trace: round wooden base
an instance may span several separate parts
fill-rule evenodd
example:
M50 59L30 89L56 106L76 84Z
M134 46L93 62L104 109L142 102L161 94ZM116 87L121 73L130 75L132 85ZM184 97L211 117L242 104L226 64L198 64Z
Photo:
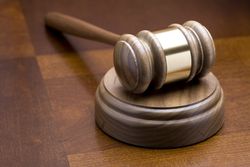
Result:
M113 68L106 73L97 90L96 95L95 112L96 122L99 127L110 136L127 143L139 146L158 148L171 148L189 145L205 140L213 135L222 127L223 121L223 92L219 83L215 76L211 73L210 73L201 79L188 83L176 83L164 86L162 89L155 91L148 91L144 94L138 95L130 93L124 90L119 81Z

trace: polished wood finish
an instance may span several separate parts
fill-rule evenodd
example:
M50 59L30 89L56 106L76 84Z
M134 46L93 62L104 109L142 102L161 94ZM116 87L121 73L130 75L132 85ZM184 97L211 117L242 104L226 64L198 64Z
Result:
M114 66L119 79L121 83L127 90L138 94L146 91L150 84L157 89L159 89L166 83L182 80L191 81L193 78L202 77L207 74L214 63L215 59L215 49L213 39L208 30L201 24L195 21L186 21L183 25L177 24L172 24L166 29L157 31L153 33L149 31L145 30L140 31L137 36L129 34L125 34L121 36L98 27L87 22L70 16L55 12L49 12L45 18L45 24L51 28L61 32L97 41L115 45L114 48ZM165 44L167 40L170 41L175 41L175 45L173 48L169 48L169 43ZM172 59L181 53L182 52L182 57L178 57L173 60Z
M94 40L105 43L114 45L118 40L120 36L117 34L108 31L82 20L66 15L59 13L53 12L51 12L46 15L45 20L46 25L55 29L69 34L79 36L88 39Z
M213 135L222 127L223 121L223 92L218 81L215 76L211 73L200 80L194 81L184 86L180 83L173 84L161 89L157 92L154 91L148 92L142 95L137 95L130 93L124 89L118 79L114 69L112 68L105 75L96 92L95 115L97 124L104 132L117 139L130 144L147 147L158 148L174 148L193 144L205 140Z
M143 31L139 32L137 37L133 35L127 34L120 36L102 29L91 24L63 14L57 13L48 13L45 19L46 25L62 32L67 33L85 38L113 44L115 43L114 54L114 67L105 76L97 90L96 97L95 113L98 126L105 132L117 139L132 144L140 146L158 148L174 148L193 144L204 140L212 136L222 127L223 121L223 92L217 79L211 73L198 82L193 82L190 84L182 83L184 87L180 88L181 84L169 86L169 89L162 89L152 94L144 94L140 96L136 96L126 93L127 91L140 94L147 90L152 80L164 81L161 83L156 83L160 89L168 78L177 78L177 80L181 80L185 79L190 81L198 75L202 77L208 73L210 68L214 63L215 57L215 49L213 40L207 29L202 25L195 21L186 21L183 25L173 24L167 29L158 31L153 34L149 31ZM173 55L179 54L183 52L183 48L187 48L188 53L187 62L190 62L190 67L188 75L184 78L178 78L183 72L188 64L183 57L172 62L166 57ZM177 41L174 48L164 49L166 39L167 40ZM168 70L175 69L182 63L186 64L178 71L171 72L176 76L169 76ZM161 38L161 34L166 34L166 32L175 34L168 36L164 35ZM158 75L157 71L164 71L162 80L162 74ZM163 64L163 66L155 66L155 64ZM181 48L177 47L179 42ZM159 67L164 69L157 70ZM186 43L185 47L182 43ZM164 61L161 63L156 61Z
M120 1L114 4L114 0L99 1L99 5L94 0L74 0L70 1L32 0L1 0L0 5L0 16L1 20L0 29L0 79L0 162L1 166L15 167L42 166L52 167L56 166L63 167L104 166L188 166L192 167L201 166L250 166L250 118L249 111L250 105L249 101L250 97L250 57L249 53L250 39L250 19L249 1L204 1L192 0L189 5L183 0L171 1ZM214 36L217 53L216 63L212 70L223 87L225 99L225 122L223 128L213 137L199 144L176 149L147 149L128 145L117 141L103 133L100 129L96 127L94 116L94 102L96 88L106 72L112 67L112 50L87 50L108 47L106 45L69 36L56 35L45 31L44 22L44 15L50 11L59 11L91 22L119 34L126 32L135 33L144 28L152 30L165 27L174 22L180 23L191 18L205 24ZM121 19L126 21L117 24Z

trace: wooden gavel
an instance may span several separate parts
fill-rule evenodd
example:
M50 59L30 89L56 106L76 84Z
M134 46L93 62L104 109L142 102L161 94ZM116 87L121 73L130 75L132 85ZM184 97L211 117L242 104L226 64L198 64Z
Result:
M119 35L108 31L84 21L58 13L48 13L45 19L47 25L60 31L85 38L113 45L115 45L113 56L114 58L114 66L119 79L122 85L128 90L134 93L142 93L148 89L149 85L156 89L160 88L166 83L168 83L181 80L190 81L195 78L205 76L209 71L215 60L215 49L213 40L207 29L199 23L195 21L186 21L183 25L177 24L172 24L166 29L158 31L152 32L145 30L139 32L136 36L129 34Z

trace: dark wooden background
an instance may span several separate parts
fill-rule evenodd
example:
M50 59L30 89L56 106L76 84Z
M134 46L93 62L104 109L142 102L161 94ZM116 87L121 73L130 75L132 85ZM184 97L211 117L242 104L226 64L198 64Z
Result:
M246 0L217 0L204 1L194 0L189 1L179 0L172 1L160 0L131 0L124 1L107 0L103 1L83 0L0 0L0 166L10 167L15 166L31 167L38 166L54 167L108 166L250 166L250 13L250 3ZM102 44L46 30L44 26L44 15L49 11L57 11L83 19L120 34L125 33L136 33L143 29L155 30L162 29L175 22L182 23L191 19L199 21L209 29L214 37L217 51L217 60L213 71L220 81L225 93L225 124L221 131L215 136L201 143L192 146L175 149L164 149L160 150L135 147L117 141L106 135L96 127L94 119L94 101L95 91L101 79L107 70L112 67L112 47Z

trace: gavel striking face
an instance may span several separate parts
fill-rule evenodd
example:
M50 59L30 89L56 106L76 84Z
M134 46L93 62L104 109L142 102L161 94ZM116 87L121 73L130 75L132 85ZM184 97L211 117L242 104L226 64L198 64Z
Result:
M130 91L136 93L143 93L150 85L156 89L161 88L164 84L181 80L191 81L194 77L201 77L207 74L215 59L215 49L212 37L206 28L198 22L192 21L188 21L182 25L176 24L172 24L166 29L160 31L152 32L144 30L139 32L136 36L128 34L122 35L116 44L114 50L114 65L120 81L125 88Z
M142 93L147 90L149 86L153 87L155 89L161 88L164 84L181 80L190 81L195 78L198 78L206 75L213 64L215 59L215 49L212 37L206 28L196 21L188 21L182 25L176 24L172 24L166 29L154 32L144 30L139 32L136 36L128 34L120 36L81 20L57 13L49 13L45 20L47 25L61 31L86 38L103 42L110 44L115 44L113 56L114 58L114 66L119 79L124 88L134 93Z

